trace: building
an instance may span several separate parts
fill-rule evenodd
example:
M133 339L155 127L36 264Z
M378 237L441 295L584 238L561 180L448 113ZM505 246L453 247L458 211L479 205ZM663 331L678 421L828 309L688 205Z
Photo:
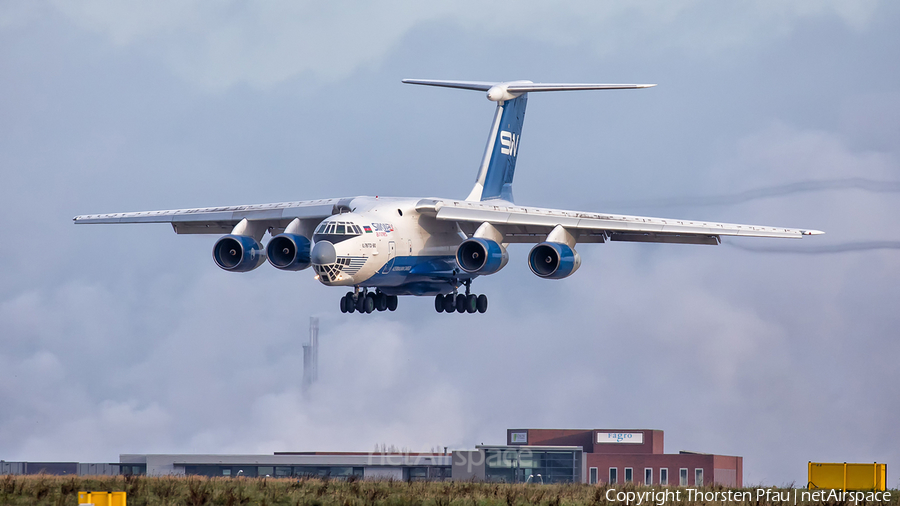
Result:
M618 483L635 482L647 485L709 486L717 484L729 487L742 487L742 457L718 455L682 451L676 454L664 454L664 433L660 430L641 429L633 430L611 429L576 430L556 429L508 429L507 434L507 447L543 447L547 446L581 448L586 475L581 481L589 483ZM486 473L485 479L489 479L490 473Z
M252 477L269 476L279 478L308 476L344 479L354 477L362 479L492 481L519 483L564 483L615 484L632 482L645 485L708 486L715 484L731 487L742 487L742 457L686 452L664 454L664 431L647 429L508 429L505 445L479 445L474 449L440 453L356 452L279 452L268 455L162 454L122 454L117 464L100 464L0 462L0 474L31 474L43 471L50 474L199 475L214 477Z
M9 462L0 460L0 475L17 475L34 474L91 476L106 475L117 475L122 474L118 463L89 463L67 462Z
M426 480L445 480L451 477L451 455L430 453L298 452L282 452L269 455L169 454L130 454L120 455L120 466L123 474L174 475L200 475L214 477L258 477L267 476L279 478L310 476L347 479L352 476L363 479Z

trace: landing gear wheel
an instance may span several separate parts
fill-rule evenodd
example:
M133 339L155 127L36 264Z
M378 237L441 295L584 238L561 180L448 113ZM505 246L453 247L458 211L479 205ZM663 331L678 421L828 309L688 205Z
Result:
M456 312L461 313L466 313L466 308L467 296L462 294L458 294L455 300Z
M392 312L396 310L398 306L398 296L394 295L391 295L387 296L387 309Z
M357 297L355 303L355 310L360 313L365 313L365 302L366 298L361 292Z
M367 313L372 313L375 309L375 294L369 293L363 298L364 302L364 311Z
M356 310L356 306L355 302L353 298L353 292L348 292L344 298L344 305L347 313L352 313Z
M471 314L477 312L477 301L478 297L474 294L470 294L465 297L465 308L466 312Z
M342 313L347 313L348 309L347 308L347 298L346 296L342 296L340 300L340 309Z
M455 312L456 307L455 302L455 297L453 294L449 294L444 297L444 306L443 308L446 313L451 313Z
M388 296L383 293L379 292L375 295L376 301L375 307L377 311L382 312L386 310L388 306L388 301L387 303Z
M487 309L488 305L488 300L486 295L482 294L477 296L476 308L479 313L485 313Z
M439 294L435 296L435 310L439 313L443 312L444 310L444 295L440 294Z

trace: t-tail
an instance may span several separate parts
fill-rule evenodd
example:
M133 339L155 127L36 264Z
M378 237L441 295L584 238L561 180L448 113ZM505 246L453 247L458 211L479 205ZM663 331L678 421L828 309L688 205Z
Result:
M513 202L512 186L515 170L516 161L524 120L528 92L623 89L634 89L652 87L656 84L597 84L535 83L527 81L491 82L403 79L403 83L474 90L487 92L487 98L497 104L488 139L474 187L466 201L481 201L497 199Z

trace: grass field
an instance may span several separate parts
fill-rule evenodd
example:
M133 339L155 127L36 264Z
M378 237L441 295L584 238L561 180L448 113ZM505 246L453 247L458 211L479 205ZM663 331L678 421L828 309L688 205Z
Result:
M0 476L0 505L76 505L78 491L126 491L128 506L189 505L322 505L357 506L374 505L395 506L418 505L450 506L579 505L620 505L624 502L606 500L607 487L578 484L564 485L538 485L450 482L344 481L313 479L167 477L131 477L17 476ZM763 501L710 502L685 500L686 489L682 489L682 501L665 500L665 506L713 504L753 506L793 506L793 501ZM658 488L629 485L617 485L616 490L640 492L667 490L678 491L678 487ZM798 504L827 504L852 506L854 503L798 501ZM881 504L898 506L899 492L894 490L889 501ZM708 488L703 491L723 491L723 488ZM641 506L654 506L644 501Z

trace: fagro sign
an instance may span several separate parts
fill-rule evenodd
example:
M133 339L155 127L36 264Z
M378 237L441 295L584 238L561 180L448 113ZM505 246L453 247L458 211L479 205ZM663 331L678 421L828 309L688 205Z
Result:
M643 444L643 432L628 432L622 433L598 432L596 435L596 443L624 443Z

